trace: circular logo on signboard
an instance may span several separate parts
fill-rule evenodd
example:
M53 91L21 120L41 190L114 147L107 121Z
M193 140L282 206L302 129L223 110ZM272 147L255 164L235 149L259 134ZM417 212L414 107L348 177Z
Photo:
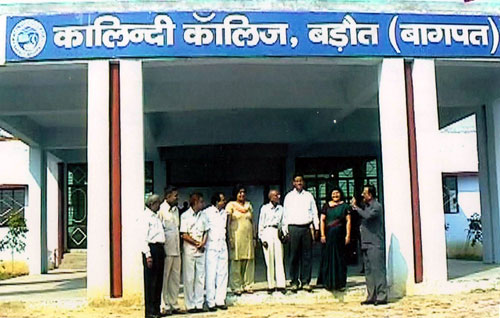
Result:
M16 24L12 30L10 40L11 48L17 56L24 58L32 58L38 55L44 47L46 43L46 32L42 24L36 20L32 19L24 19Z

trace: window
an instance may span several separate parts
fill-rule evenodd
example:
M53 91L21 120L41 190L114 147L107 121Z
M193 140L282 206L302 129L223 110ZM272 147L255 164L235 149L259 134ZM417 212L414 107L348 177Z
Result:
M443 195L444 213L458 213L459 211L457 196L458 195L457 176L442 176L443 190Z
M334 187L340 187L348 200L356 194L360 195L363 185L367 184L371 184L378 187L378 167L376 158L357 157L337 158L298 158L296 162L296 170L304 174L306 188L315 198L318 208L320 208L331 199L329 191Z
M371 160L366 163L366 176L365 180L364 185L368 185L369 184L375 186L378 190L377 173L377 161L375 160Z
M0 227L6 227L8 220L10 216L18 214L24 217L24 210L26 203L26 186L0 186Z

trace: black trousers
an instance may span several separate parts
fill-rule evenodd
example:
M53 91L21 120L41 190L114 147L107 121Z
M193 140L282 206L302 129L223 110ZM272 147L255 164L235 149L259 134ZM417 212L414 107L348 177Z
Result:
M160 315L161 295L163 284L163 276L165 257L164 245L160 243L149 244L149 245L153 262L152 268L148 268L145 255L142 253L144 270L144 279L145 311L146 317L153 315Z
M305 285L309 284L311 280L312 260L312 238L309 224L307 225L289 225L290 243L289 265L291 282L292 285L299 285L299 269L300 271L300 281L301 285Z
M374 301L387 301L387 294L386 271L384 251L383 247L372 245L364 245L362 248L362 252L365 270L365 275L367 291L367 300Z

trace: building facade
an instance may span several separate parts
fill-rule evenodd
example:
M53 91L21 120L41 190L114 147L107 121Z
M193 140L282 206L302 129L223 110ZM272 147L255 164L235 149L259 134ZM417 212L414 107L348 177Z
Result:
M439 128L476 113L484 262L500 263L499 173L498 146L495 141L500 121L497 87L500 77L499 41L500 9L491 1L449 1L353 1L289 2L277 1L225 2L103 1L0 5L0 65L0 125L29 144L34 166L30 171L40 190L30 191L28 220L32 245L30 269L33 273L46 272L49 234L48 207L55 193L50 190L47 168L49 157L59 164L58 185L68 182L67 172L84 162L87 168L84 201L77 195L74 200L86 206L87 284L89 297L127 297L142 292L142 279L139 246L135 237L137 216L142 211L145 191L160 192L167 183L187 189L227 189L239 181L251 186L255 205L262 201L265 190L275 186L287 191L294 170L305 174L319 200L326 200L329 186L340 185L350 194L356 194L365 182L376 183L384 206L388 279L393 295L409 294L417 283L438 283L447 279L445 223L439 146ZM69 205L69 197L58 196L60 210Z

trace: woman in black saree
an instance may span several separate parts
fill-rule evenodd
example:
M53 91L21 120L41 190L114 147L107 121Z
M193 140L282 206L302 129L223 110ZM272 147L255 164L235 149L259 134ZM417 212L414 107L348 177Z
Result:
M334 188L331 193L331 200L324 205L321 211L321 220L320 224L321 236L321 242L323 245L322 256L317 284L322 285L329 290L343 290L346 286L347 276L346 251L345 246L350 243L351 227L351 223L350 206L344 202L344 194L340 188Z

